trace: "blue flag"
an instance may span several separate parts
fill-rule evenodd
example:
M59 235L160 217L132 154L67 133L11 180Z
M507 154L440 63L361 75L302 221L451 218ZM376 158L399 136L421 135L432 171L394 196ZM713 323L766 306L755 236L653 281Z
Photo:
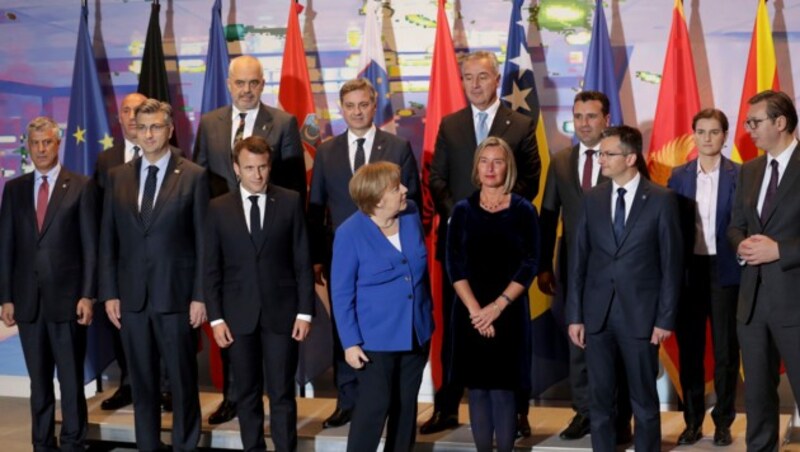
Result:
M230 95L226 85L226 81L228 77L229 56L221 19L221 0L215 0L212 10L212 15L206 60L206 67L201 110L202 114L227 105L231 103Z
M376 127L395 134L394 114L390 97L389 82L380 28L381 23L378 17L378 13L383 7L381 2L373 0L368 0L365 5L365 27L362 39L362 46L360 60L360 71L359 76L368 79L372 84L377 92L376 100L377 108L374 119Z
M624 124L619 97L619 85L615 73L615 65L604 12L601 0L596 0L596 5L591 38L583 84L583 90L589 90L602 92L608 97L610 104L610 125L615 126Z
M93 174L97 158L100 152L111 148L113 144L96 66L92 44L88 31L88 7L84 4L81 10L69 111L68 124L64 138L65 144L63 162L65 167L80 174L89 175ZM84 384L97 378L113 359L114 355L108 322L103 320L104 315L98 315L96 320L87 330L87 347L84 368Z

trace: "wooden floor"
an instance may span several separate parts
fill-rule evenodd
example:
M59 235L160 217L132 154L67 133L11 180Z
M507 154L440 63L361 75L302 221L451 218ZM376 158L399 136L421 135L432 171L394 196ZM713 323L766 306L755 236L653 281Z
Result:
M320 423L334 410L336 400L325 398L304 399L298 398L298 430L300 451L338 452L344 450L349 426L323 430ZM517 451L591 451L591 444L589 436L577 441L562 441L557 436L573 415L572 410L567 408L532 407L529 417L533 433L532 437L519 440L516 445ZM745 451L744 435L746 419L742 413L738 415L732 427L734 445L724 449L716 447L711 443L715 426L708 415L704 427L704 438L693 446L676 447L677 438L684 426L681 412L662 412L662 423L663 451L722 451ZM88 400L90 432L90 439L118 443L130 443L134 448L133 411L130 406L114 412L101 411L100 402L113 390ZM205 421L221 400L219 394L201 393L201 407L203 414L203 432L199 445L204 448L241 450L237 420L216 426L209 426ZM466 405L462 404L459 415L462 424L459 428L432 435L418 435L416 451L474 451ZM171 415L165 413L162 417L163 439L167 444L170 440ZM782 415L780 419L782 438L789 439L791 415ZM432 406L428 403L420 403L418 419L419 424L430 417ZM268 448L274 448L269 441L269 428L267 424ZM786 451L800 449L787 447Z

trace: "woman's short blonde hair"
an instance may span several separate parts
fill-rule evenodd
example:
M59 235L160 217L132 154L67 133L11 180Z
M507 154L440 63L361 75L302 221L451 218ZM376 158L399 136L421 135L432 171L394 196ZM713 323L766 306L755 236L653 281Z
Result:
M372 215L378 204L387 190L396 186L401 183L401 170L399 166L394 163L382 161L365 165L358 169L349 183L349 192L351 197L358 208L367 215Z
M503 150L504 158L506 165L506 169L505 180L503 186L504 193L510 193L516 184L517 174L516 162L512 151L509 145L502 138L491 136L483 141L478 147L474 155L472 174L472 181L475 186L479 188L481 187L478 171L478 164L483 150L490 147L498 147Z

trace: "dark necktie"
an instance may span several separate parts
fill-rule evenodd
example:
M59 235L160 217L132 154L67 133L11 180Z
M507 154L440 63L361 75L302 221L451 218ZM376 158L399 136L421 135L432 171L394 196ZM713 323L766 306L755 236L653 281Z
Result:
M356 140L357 146L354 159L354 173L362 166L364 165L366 160L365 157L365 153L364 146L365 138L359 138Z
M132 160L134 160L140 156L140 152L141 148L137 145L135 145L132 147L133 155Z
M47 176L43 175L41 178L41 183L38 190L37 196L36 213L38 230L41 232L46 214L49 197L49 184L47 180Z
M771 167L771 174L764 199L761 210L760 219L762 224L764 224L772 210L777 192L779 175L778 170L778 161L773 159L770 163Z
M616 202L614 218L614 226L613 224L614 233L617 244L619 244L623 235L625 228L625 201L624 197L627 190L621 187L617 189L618 196Z
M154 201L156 189L158 167L154 165L148 165L148 174L145 183L140 210L140 217L145 227L149 226L152 219Z
M256 244L261 235L262 230L261 223L261 216L260 209L258 204L258 200L259 196L255 195L252 195L247 198L251 201L250 214L250 230L251 236Z
M238 127L235 133L233 143L234 147L240 141L244 138L245 120L247 113L240 113L239 115L240 119Z
M593 158L593 154L597 151L590 149L585 152L586 158L584 163L581 186L583 192L587 191L592 188L592 176Z

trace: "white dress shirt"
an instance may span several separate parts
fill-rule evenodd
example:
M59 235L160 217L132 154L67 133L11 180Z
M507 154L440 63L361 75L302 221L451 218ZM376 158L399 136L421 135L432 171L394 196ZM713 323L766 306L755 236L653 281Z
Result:
M625 217L626 223L633 205L638 187L642 176L637 172L635 176L623 186L618 185L617 183L612 181L611 206L611 219L613 224L615 217L615 210L618 193L618 188L623 188L627 191L624 196L625 206Z
M599 143L591 150L595 151L592 157L592 167L591 186L596 187L600 172L599 158L598 156L599 150ZM578 169L577 167L579 186L583 179L583 171L587 156L585 152L591 148L579 141L579 148Z
M778 183L779 185L787 166L790 161L796 146L798 145L798 141L795 137L792 142L777 158L773 158L770 154L767 154L767 163L759 194L758 203L758 213L761 214L764 200L771 176L771 161L776 160L778 163Z
M124 159L124 163L127 163L137 157L136 153L134 150L134 146L139 146L125 138L124 143L125 141ZM139 154L141 154L141 147L139 147Z
M231 150L233 148L236 132L238 129L240 121L240 113L246 113L244 132L242 138L250 137L253 133L256 118L260 108L260 103L256 108L243 111L238 109L233 105L232 108Z
M365 158L365 164L370 162L371 151L377 130L373 123L365 135L360 137L358 136L348 129L347 135L348 143L348 156L351 170L355 172L354 168L355 160L355 155L357 148L357 140L361 138L366 139L363 145Z
M41 176L47 176L48 188L48 205L56 184L57 179L61 169L60 163L58 163L46 173L42 173L37 170L34 171L34 188L33 195L34 209L37 205L39 188L43 181Z
M696 193L695 198L696 204L695 229L696 233L695 235L694 254L699 255L708 255L712 256L717 254L716 245L716 218L720 171L721 157L709 172L704 172L698 160L696 179Z

